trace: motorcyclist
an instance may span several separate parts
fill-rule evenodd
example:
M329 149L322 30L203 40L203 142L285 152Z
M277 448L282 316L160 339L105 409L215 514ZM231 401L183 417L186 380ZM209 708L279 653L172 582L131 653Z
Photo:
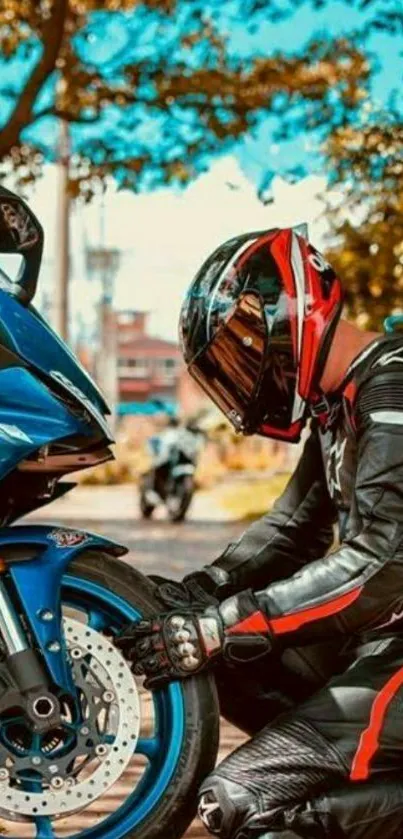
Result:
M166 607L156 619L131 625L118 642L133 659L135 672L145 674L151 688L190 676L214 666L223 713L254 736L218 766L202 785L199 813L208 830L224 839L248 839L278 835L287 830L310 839L346 837L353 839L397 836L403 825L403 709L403 338L362 332L341 318L342 290L338 277L320 253L292 229L274 230L237 236L217 249L205 262L190 287L181 312L182 344L189 371L239 431L297 443L305 425L310 429L298 467L272 511L248 529L236 545L231 545L212 565L185 578L182 584L161 583L158 594ZM330 551L335 520L339 528L339 544Z
M161 481L165 484L169 471L171 454L172 450L177 448L178 442L180 421L176 415L169 415L165 426L160 433L152 435L147 441L147 445L152 461L152 468L147 475L146 497L149 504L158 504L160 500L158 492L158 486Z
M188 428L188 424L182 425L177 415L169 415L165 427L157 434L152 435L147 442L147 446L152 459L152 467L147 476L147 498L151 504L158 504L160 500L158 492L158 487L166 482L173 462L175 463L182 451L191 461L196 459L199 448L199 441L194 432Z

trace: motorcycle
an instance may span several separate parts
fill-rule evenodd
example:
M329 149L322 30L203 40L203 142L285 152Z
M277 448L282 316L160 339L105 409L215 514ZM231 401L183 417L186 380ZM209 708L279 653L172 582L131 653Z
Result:
M148 442L148 448L153 464L152 468L141 477L139 502L142 518L150 518L157 507L161 504L166 504L168 516L172 522L180 522L184 520L191 503L195 489L195 475L197 459L200 445L201 432L197 430L179 429L166 429L162 434L151 437Z
M197 787L215 763L218 734L218 708L213 680L205 675L150 693L134 675L112 641L126 623L160 611L151 582L123 560L127 548L97 534L53 525L13 524L19 518L71 490L75 483L59 481L70 473L110 460L113 440L106 419L109 412L100 391L72 354L32 305L38 281L43 245L43 231L37 218L22 199L0 186L0 253L21 257L21 268L15 282L4 269L0 273L0 694L0 824L6 835L42 839L62 836L77 839L180 839L195 814Z

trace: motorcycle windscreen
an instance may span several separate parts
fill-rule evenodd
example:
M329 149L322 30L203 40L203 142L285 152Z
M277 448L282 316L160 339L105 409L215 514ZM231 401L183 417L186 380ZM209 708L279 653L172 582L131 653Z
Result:
M196 356L189 368L190 373L206 393L237 429L246 433L254 433L264 426L270 426L274 429L287 429L291 426L296 385L296 374L289 317L285 316L285 307L276 307L277 315L274 319L264 312L261 298L256 293L246 293L239 300L233 311L224 324L219 328L210 344Z

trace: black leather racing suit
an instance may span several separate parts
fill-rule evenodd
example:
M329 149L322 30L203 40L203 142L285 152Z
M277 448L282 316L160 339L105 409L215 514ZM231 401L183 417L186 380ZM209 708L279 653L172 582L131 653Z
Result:
M222 666L216 673L223 713L255 735L250 741L227 758L203 784L199 812L209 830L226 839L250 839L290 828L299 836L359 839L382 839L403 834L403 338L380 338L362 353L350 369L333 406L332 417L326 428L315 419L299 464L286 489L272 511L252 527L214 563L227 572L232 593L252 588L270 621L275 650L263 661L241 671ZM339 546L326 556L333 539L333 525L337 518L340 532ZM281 689L281 694L271 692L270 685Z

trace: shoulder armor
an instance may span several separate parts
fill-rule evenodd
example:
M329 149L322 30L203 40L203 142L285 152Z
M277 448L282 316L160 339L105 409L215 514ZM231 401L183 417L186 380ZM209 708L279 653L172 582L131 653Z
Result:
M380 422L396 422L398 412L401 417L403 425L403 336L391 336L383 339L373 346L368 354L358 363L344 389L343 397L348 415L355 430L359 430L369 421L374 420Z

